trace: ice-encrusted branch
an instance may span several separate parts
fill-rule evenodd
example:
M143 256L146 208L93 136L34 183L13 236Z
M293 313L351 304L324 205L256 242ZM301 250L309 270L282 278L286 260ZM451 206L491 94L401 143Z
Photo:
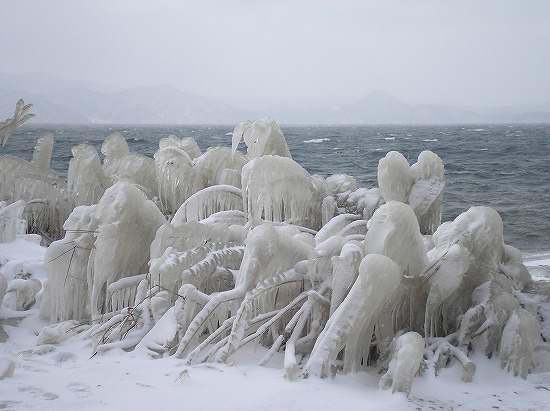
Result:
M0 142L3 147L7 141L9 136L18 128L28 121L29 121L36 116L29 112L33 105L24 103L23 99L19 99L16 104L15 112L13 117L9 118L2 122L0 122Z

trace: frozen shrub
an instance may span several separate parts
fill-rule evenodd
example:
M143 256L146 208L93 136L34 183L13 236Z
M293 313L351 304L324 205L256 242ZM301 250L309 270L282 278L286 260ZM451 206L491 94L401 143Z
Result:
M236 126L233 132L232 143L232 150L235 152L240 141L243 139L247 147L247 154L249 159L254 159L266 155L274 155L286 157L291 157L286 141L281 130L272 118L264 118L253 122L249 121L245 121Z
M287 222L297 225L315 229L319 228L321 221L321 205L326 193L319 193L316 189L308 172L290 158L270 155L265 155L249 162L243 168L242 182L243 196L243 207L252 226L259 225L264 220L275 222Z
M75 206L96 204L104 193L107 188L111 185L111 181L106 177L101 165L98 153L94 147L86 144L82 144L72 148L72 152L73 156L69 163L68 174L68 189Z
M150 247L157 230L165 221L163 215L153 202L147 199L143 192L132 184L120 181L108 189L97 205L94 214L98 221L96 240L89 259L88 270L88 285L91 291L91 308L92 318L97 318L103 313L109 310L106 290L110 284L121 278L147 272Z
M409 396L413 379L419 368L423 358L424 344L424 339L417 332L410 332L400 336L393 341L391 345L391 356L387 371L380 380L379 387L383 389L387 389L391 388L392 392L403 392Z
M24 200L19 200L9 205L4 202L0 202L0 243L14 242L17 235L26 233L26 222L22 218L23 212L26 204Z
M9 282L6 292L15 294L10 308L18 311L29 310L36 301L36 294L41 290L42 286L39 280L35 279L31 279L27 280L23 279L14 279Z
M7 141L8 137L18 128L28 121L35 117L35 115L30 113L28 111L32 108L32 104L25 104L23 99L19 99L16 104L14 115L12 118L9 118L4 121L0 122L0 142L3 147Z

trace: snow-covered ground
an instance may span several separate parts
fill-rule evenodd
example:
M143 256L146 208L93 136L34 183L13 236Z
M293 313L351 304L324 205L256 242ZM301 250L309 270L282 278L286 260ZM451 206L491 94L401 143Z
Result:
M13 293L8 293L0 310L0 371L12 358L16 364L13 376L0 380L0 409L61 409L148 410L158 409L215 410L326 410L330 409L359 410L550 410L550 372L531 374L524 380L501 370L498 358L489 359L476 354L474 360L478 368L472 383L461 382L462 369L458 365L445 369L436 377L427 372L415 378L410 397L377 389L380 375L368 373L338 375L333 379L308 378L289 381L281 376L283 357L277 354L265 367L255 365L265 352L264 348L251 346L237 354L232 365L208 364L189 366L182 361L171 357L155 360L141 354L114 350L93 356L90 340L78 335L56 345L36 345L38 332L49 324L39 317L39 300L29 311L15 311L9 308L13 303ZM28 274L40 280L45 280L43 261L45 249L32 242L20 239L11 243L0 244L0 265L7 280ZM526 264L539 281L545 281L550 270L550 255L527 257Z

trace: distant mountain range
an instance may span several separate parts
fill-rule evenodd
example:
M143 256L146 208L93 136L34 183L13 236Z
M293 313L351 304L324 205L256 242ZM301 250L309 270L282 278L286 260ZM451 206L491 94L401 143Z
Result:
M95 83L69 81L42 74L0 74L0 111L3 115L0 120L10 115L18 99L23 98L25 102L34 103L35 123L92 123L115 124L236 124L240 121L270 116L280 124L420 124L473 123L550 123L550 102L544 104L483 108L457 107L446 105L409 105L382 91L374 91L357 101L343 104L336 102L320 108L303 109L282 105L260 107L256 110L243 109L181 91L169 85L124 89L113 91Z

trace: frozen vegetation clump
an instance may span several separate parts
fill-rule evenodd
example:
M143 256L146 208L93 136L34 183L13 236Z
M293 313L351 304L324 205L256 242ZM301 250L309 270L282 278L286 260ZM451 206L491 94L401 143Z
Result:
M9 136L18 128L36 116L29 112L33 105L24 103L23 99L19 99L16 104L16 107L13 118L9 118L4 121L0 122L0 142L3 147L7 141Z
M38 140L31 161L26 161L20 158L7 155L0 156L0 201L9 204L22 200L26 203L23 212L23 218L27 223L30 231L41 234L50 241L63 235L63 224L71 211L72 205L69 199L66 182L59 179L57 175L50 167L50 162L53 145L53 134L47 133Z
M533 283L517 249L504 244L502 219L494 209L474 206L451 221L441 222L445 174L442 160L434 153L424 150L412 166L399 152L389 152L378 164L378 187L358 187L355 178L346 175L312 176L292 159L282 132L272 119L240 123L233 132L232 147L216 147L201 153L194 139L162 138L153 160L131 152L120 133L109 136L102 147L103 165L94 149L85 145L74 147L65 202L72 205L57 240L51 243L45 256L48 280L44 286L41 313L53 323L41 335L46 344L62 341L61 330L88 330L81 335L92 339L95 353L117 348L155 357L175 356L190 364L206 362L232 363L241 347L252 342L266 347L258 363L274 362L278 351L284 376L288 379L322 377L374 369L381 376L379 387L409 394L416 374L438 374L443 367L458 367L465 382L475 380L474 352L497 358L503 369L523 378L550 365L549 348L542 338L535 307L519 304L523 289ZM13 191L14 170L28 175L47 175L49 146L44 143L31 164L3 156L0 177L12 185L2 185L4 225L2 238L11 239L24 205L37 200ZM31 282L4 286L18 295L17 309L26 309L34 298ZM247 146L246 155L236 150L242 138Z

